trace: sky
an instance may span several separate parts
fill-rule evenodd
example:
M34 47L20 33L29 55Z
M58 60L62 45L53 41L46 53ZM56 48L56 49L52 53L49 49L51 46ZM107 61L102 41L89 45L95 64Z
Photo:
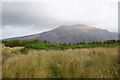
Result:
M14 0L2 0L2 39L14 37L16 37L28 35L40 33L46 31L48 31L63 25L73 25L80 24L87 25L98 28L107 30L111 32L118 32L118 1L120 0L17 0L17 2Z

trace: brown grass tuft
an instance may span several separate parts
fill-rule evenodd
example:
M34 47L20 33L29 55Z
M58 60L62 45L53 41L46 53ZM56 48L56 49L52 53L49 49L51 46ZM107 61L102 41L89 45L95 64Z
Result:
M77 49L73 50L71 49L63 51L61 50L51 50L47 51L43 50L30 50L29 49L28 54L26 54L12 55L12 57L8 57L8 55L10 56L11 56L10 52L6 50L3 50L3 58L5 58L4 62L3 65L3 78L114 78L118 77L118 72L117 74L118 68L118 48L116 47L114 48L101 48L83 49ZM6 57L8 58L6 60L5 56ZM6 55L4 54L8 54Z

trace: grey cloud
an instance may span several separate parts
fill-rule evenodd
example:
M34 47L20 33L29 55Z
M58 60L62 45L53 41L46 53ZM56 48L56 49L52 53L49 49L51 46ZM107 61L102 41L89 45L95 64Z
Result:
M22 25L20 26L25 25L35 25L49 23L52 21L53 21L55 20L48 17L46 17L46 14L45 16L42 10L44 10L39 6L41 5L42 7L41 3L33 3L38 5L35 7L38 7L40 11L40 13L35 10L33 10L32 6L34 5L31 3L26 3L20 2L22 3L3 3L2 9L3 7L2 12L2 22L3 26L6 25Z
M15 36L30 34L31 32L31 34L36 32L36 33L52 29L58 27L62 25L66 25L83 24L97 27L99 28L108 29L112 31L114 30L115 32L117 25L117 10L116 6L114 9L111 5L112 3L114 4L112 0L108 1L109 2L104 2L104 4L99 3L95 0L94 3L87 1L87 3L82 4L81 2L83 1L84 3L84 0L76 0L76 2L72 1L71 3L70 0L66 0L66 2L63 1L65 0L60 0L60 2L58 2L55 0L54 0L55 2L17 2L3 2L2 7L2 22L4 34L4 38L7 37L11 37L10 35L14 35L14 31L17 30ZM20 31L24 31L24 33L20 33ZM112 28L107 28L110 26ZM101 0L103 1L105 0ZM8 35L6 34L10 34ZM116 5L116 2L115 3ZM8 27L9 26L11 27ZM13 29L10 29L11 28Z

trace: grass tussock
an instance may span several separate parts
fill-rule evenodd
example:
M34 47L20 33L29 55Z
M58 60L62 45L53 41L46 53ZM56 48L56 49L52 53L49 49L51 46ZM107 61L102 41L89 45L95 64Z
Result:
M3 66L2 71L3 69L2 77L5 78L114 78L118 77L118 48L116 47L112 48L97 48L83 49L79 49L71 50L73 49L65 50L48 50L50 51L42 50L28 50L28 54L11 54L13 53L9 50L5 50L5 48L3 48Z

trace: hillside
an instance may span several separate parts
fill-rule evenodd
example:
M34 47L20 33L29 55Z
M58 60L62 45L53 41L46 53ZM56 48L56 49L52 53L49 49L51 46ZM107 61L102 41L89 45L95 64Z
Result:
M27 36L20 37L7 39L8 40L14 39L25 40L30 40L37 39L43 41L47 40L48 41L52 43L65 43L63 42L68 43L76 43L81 41L84 40L87 42L96 41L101 41L113 39L117 39L118 35L117 33L113 33L106 30L104 30L97 28L84 25L77 25L67 26L63 25L65 26L61 26L52 30L38 34L31 35Z

